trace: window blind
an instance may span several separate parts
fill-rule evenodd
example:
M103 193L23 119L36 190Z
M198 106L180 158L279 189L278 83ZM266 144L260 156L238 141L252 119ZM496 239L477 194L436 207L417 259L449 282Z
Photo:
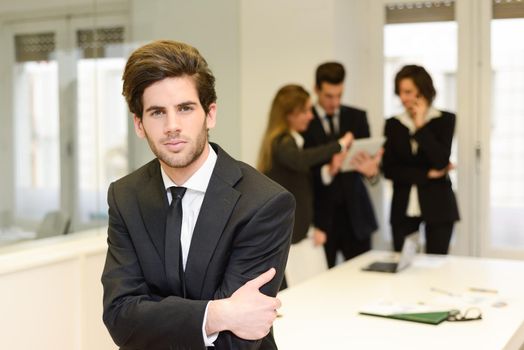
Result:
M118 57L123 57L122 45L118 45L124 43L124 27L111 27L109 28L86 29L77 31L77 46L82 52L82 56L85 58Z
M51 32L46 33L22 34L15 35L15 56L16 62L43 61L51 60L53 52L55 51L55 34Z
M386 5L386 24L411 23L429 22L448 21L453 21L455 18L455 1L450 0L448 1L443 0L439 1L425 1L405 3L394 3Z

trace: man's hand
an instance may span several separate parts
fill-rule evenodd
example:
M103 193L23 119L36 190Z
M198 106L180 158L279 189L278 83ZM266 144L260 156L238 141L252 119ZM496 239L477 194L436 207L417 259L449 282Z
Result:
M313 241L315 246L320 246L325 244L327 240L327 233L317 228L315 228L313 232Z
M277 314L277 310L282 305L278 298L266 296L259 291L262 286L272 280L276 273L276 269L272 268L267 271L256 278L247 282L241 287L229 298L211 301L208 308L208 316L206 324L206 332L209 336L214 333L226 330L230 331L240 338L248 340L255 340L260 339L268 334Z

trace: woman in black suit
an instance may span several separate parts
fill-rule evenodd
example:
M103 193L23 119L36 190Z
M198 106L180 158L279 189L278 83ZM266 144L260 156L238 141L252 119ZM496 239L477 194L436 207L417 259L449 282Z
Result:
M449 160L455 124L455 114L432 108L432 103L436 94L431 77L423 67L415 65L409 65L402 68L395 77L395 94L398 95L405 109L404 113L388 119L385 126L386 143L383 158L383 169L385 177L393 181L393 195L390 220L392 227L394 250L400 252L406 235L418 230L421 223L425 222L426 254L447 254L454 224L459 218L458 208L448 173L453 167Z
M258 161L258 169L285 188L295 196L296 202L295 220L292 238L292 244L296 244L306 238L312 221L313 215L312 175L309 169L316 165L328 163L327 170L332 177L338 172L344 155L342 150L346 151L353 139L352 133L347 133L341 138L324 145L303 150L304 141L300 133L306 130L309 123L313 118L309 93L302 87L298 85L286 85L279 90L273 100L266 131L264 135ZM326 234L318 229L313 232L313 240L316 245L324 244L326 240Z

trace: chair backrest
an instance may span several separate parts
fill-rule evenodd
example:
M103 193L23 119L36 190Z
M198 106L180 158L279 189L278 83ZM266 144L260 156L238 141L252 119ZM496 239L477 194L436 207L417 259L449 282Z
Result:
M11 212L8 210L0 210L0 228L6 228L10 226L11 226Z
M52 236L57 235L62 235L67 233L69 228L70 223L70 219L68 215L60 211L54 211L46 214L44 218L38 228L36 234L36 238L43 238Z

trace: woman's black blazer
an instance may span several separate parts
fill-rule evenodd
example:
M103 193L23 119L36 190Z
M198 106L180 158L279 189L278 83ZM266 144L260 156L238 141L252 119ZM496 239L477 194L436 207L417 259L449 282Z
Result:
M385 132L386 140L382 166L385 177L393 181L393 195L390 220L392 224L400 223L406 219L406 212L411 186L414 184L418 186L418 193L422 219L428 223L451 222L459 220L459 214L455 196L452 189L452 184L448 175L437 179L429 179L427 175L430 169L442 169L448 166L450 156L455 124L455 115L451 113L442 111L440 117L432 119L411 136L409 130L395 117L388 119L385 125ZM418 143L418 152L413 155L411 149L411 137Z

